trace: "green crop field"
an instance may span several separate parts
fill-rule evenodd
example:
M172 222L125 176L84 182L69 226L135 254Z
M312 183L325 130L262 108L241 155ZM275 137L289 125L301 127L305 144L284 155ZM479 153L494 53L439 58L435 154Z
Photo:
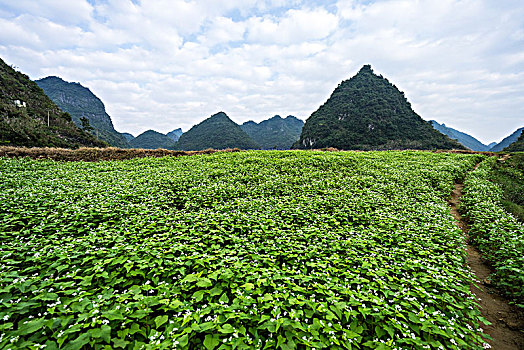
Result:
M465 262L465 240L446 205L455 181L463 179L484 156L420 152L276 152L252 151L173 158L143 159L89 163L0 159L0 349L118 349L483 349L483 333L478 324L482 319L468 285L473 278Z

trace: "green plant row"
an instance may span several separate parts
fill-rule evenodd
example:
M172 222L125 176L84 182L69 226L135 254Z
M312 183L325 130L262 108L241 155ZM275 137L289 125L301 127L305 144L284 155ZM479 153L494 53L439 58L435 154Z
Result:
M524 309L524 225L504 209L502 203L503 193L499 186L489 181L491 170L496 162L496 157L492 157L483 161L476 170L468 174L465 182L464 193L461 200L461 208L464 212L470 224L469 234L472 242L478 247L486 261L493 266L495 271L491 278L501 290L509 297L515 300L518 306Z
M92 163L0 159L0 349L288 349L482 349L481 317L468 285L473 278L465 263L464 240L445 204L455 180L463 178L480 156L421 152L356 152L254 151L173 158L141 159Z

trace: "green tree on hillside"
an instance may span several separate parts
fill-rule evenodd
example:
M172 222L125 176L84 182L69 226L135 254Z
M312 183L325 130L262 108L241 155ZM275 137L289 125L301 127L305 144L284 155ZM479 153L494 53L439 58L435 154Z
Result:
M82 129L87 132L91 132L95 129L90 125L89 119L86 117L84 116L80 118L81 124Z

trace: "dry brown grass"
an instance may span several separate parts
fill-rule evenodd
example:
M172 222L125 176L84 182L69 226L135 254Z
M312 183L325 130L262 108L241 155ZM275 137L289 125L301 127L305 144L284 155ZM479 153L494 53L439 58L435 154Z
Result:
M482 151L463 150L438 150L433 152L438 153L448 153L467 154L482 154L488 156L495 156L498 154L497 153L485 151L481 152Z
M36 148L5 146L0 146L0 157L21 158L28 157L32 159L49 159L59 161L83 161L92 162L110 160L124 160L136 158L152 157L159 158L157 157L173 156L171 157L198 155L203 154L210 154L218 152L237 152L242 151L236 148L221 150L208 149L201 151L177 151L162 149L157 149L153 150L147 149L123 149L111 147L107 148L83 148L75 149L53 148Z
M105 148L82 148L76 149L54 148L37 148L6 146L0 146L0 157L19 158L28 157L32 159L47 159L59 161L84 161L91 162L113 160L124 160L136 158L155 157L155 158L169 156L175 157L208 154L219 152L240 152L241 150L237 148L220 150L210 149L199 151L178 151L162 149L157 149L153 150L147 149L124 149L111 147ZM479 152L468 150L439 150L433 152L440 153L482 154L490 156L498 155L492 152ZM314 150L315 151L322 151L333 152L342 151L335 148L330 147ZM356 153L362 151L352 151Z

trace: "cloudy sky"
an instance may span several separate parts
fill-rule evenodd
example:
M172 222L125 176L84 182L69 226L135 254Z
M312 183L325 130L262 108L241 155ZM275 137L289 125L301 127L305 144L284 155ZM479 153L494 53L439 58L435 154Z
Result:
M385 0L368 1L346 0L106 0L0 0L0 58L35 79L55 74L68 81L80 82L103 100L117 130L138 134L148 129L167 132L179 127L186 131L193 125L219 111L225 111L237 124L250 120L261 121L277 114L307 119L329 96L338 83L353 76L363 64L371 64L375 72L386 77L405 93L417 113L427 120L433 119L471 134L484 142L499 141L519 127L524 126L524 2L520 0Z

